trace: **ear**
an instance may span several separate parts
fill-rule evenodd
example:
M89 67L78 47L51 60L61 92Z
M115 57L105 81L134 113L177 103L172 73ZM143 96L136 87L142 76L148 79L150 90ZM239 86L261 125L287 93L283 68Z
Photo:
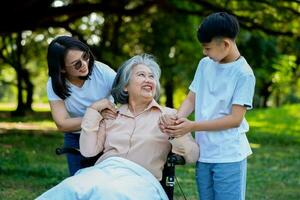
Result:
M231 45L231 40L226 38L223 40L223 44L226 49L228 49Z
M128 92L127 85L124 89L125 92Z

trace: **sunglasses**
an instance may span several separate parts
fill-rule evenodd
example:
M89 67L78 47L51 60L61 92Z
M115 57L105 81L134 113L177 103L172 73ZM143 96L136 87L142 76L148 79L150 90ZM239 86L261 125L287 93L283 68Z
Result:
M81 61L83 61L87 62L90 58L90 56L89 52L83 52L83 53L80 60L76 61L75 63L70 66L74 67L77 71L78 70L83 66L83 62Z

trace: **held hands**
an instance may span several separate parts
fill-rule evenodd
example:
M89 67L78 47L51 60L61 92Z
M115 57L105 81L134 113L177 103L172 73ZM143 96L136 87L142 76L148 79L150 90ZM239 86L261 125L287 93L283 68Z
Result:
M160 117L159 126L162 132L163 132L167 134L172 137L180 137L188 133L189 132L193 131L193 122L185 118L179 118L179 120L177 115L175 115L165 114Z
M115 104L113 104L110 100L106 99L102 99L102 100L97 101L93 103L90 107L98 111L104 119L115 119L117 116L118 111L117 110Z

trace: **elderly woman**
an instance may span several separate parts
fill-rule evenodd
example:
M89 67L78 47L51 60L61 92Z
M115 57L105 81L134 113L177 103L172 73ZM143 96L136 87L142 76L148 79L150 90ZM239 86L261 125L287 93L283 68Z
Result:
M112 94L116 102L122 105L115 112L112 103L108 100L103 100L93 103L87 110L83 119L80 140L80 150L83 155L87 157L92 157L103 151L103 155L98 160L94 166L81 170L73 177L67 179L41 196L40 199L47 198L59 199L61 197L65 199L84 199L94 197L106 199L168 199L158 181L162 178L162 170L168 154L172 148L173 152L181 155L185 158L186 162L195 162L199 156L199 148L193 139L190 133L178 138L170 140L167 134L162 133L159 127L159 119L162 114L172 114L176 112L174 109L163 107L156 102L159 96L160 83L159 85L160 69L153 57L147 54L133 56L121 66L118 71L113 85ZM110 114L112 119L104 119L100 113L105 109L110 109Z

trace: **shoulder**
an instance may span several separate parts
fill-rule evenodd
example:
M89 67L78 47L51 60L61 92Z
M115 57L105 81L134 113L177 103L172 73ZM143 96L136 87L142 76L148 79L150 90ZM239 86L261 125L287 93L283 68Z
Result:
M201 59L200 60L197 67L196 73L197 77L196 75L197 78L200 72L200 74L202 73L208 69L211 64L211 60L212 61L209 57L205 57Z
M47 87L50 85L52 85L52 80L50 76L47 81Z
M99 72L102 73L115 73L115 71L106 64L98 61L95 61L94 65L95 65L93 70L94 70L99 73Z
M49 76L46 86L48 93L49 91L53 91L52 82L51 76L50 78Z
M204 66L211 63L212 60L208 57L207 56L203 58L199 61L198 67L199 66Z
M162 107L164 106L161 107L163 114L176 114L177 112L177 110L173 108L167 107Z
M240 77L249 76L253 76L254 78L254 74L252 69L244 57L242 57L242 58L236 67L237 70Z
M47 83L47 87L46 85L48 100L51 101L58 100L62 100L61 98L57 96L53 89L52 84L52 80L49 76Z

